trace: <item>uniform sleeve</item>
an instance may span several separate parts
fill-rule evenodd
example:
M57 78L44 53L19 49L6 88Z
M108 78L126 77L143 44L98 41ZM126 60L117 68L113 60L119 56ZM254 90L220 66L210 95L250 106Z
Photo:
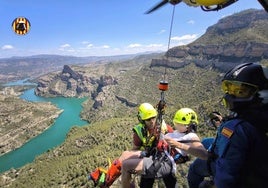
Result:
M235 188L239 187L239 179L241 174L241 170L246 164L247 151L249 151L249 147L250 143L249 139L246 134L241 125L238 125L231 136L231 137L227 139L222 134L219 140L220 143L219 148L219 156L217 160L216 161L216 171L214 179L217 188ZM229 141L227 145L226 141ZM220 147L224 147L226 149L224 149Z

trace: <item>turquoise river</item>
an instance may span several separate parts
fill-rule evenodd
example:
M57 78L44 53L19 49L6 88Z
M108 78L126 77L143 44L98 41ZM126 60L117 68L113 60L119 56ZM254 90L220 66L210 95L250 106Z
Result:
M21 98L30 101L38 102L45 101L49 101L56 105L59 108L65 110L60 115L55 121L53 125L45 131L25 144L19 148L4 155L0 156L0 173L8 170L12 168L18 168L23 166L28 163L34 162L35 157L61 144L65 140L66 136L72 126L82 126L88 124L88 122L81 120L79 115L82 109L82 103L86 99L76 98L62 98L64 97L49 98L39 97L34 94L34 89L31 89L24 92Z

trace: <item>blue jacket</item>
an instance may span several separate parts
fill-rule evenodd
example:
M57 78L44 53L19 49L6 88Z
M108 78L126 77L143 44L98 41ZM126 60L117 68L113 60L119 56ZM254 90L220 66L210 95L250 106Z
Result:
M268 147L267 142L267 137L264 132L259 128L264 126L268 127L268 111L262 111L256 114L248 111L247 116L239 115L238 118L229 120L223 123L218 130L218 134L213 152L218 156L212 164L212 170L214 173L214 181L217 188L233 188L242 187L240 188L251 187L258 188L267 187L268 181L268 163L267 165L268 158L267 151Z

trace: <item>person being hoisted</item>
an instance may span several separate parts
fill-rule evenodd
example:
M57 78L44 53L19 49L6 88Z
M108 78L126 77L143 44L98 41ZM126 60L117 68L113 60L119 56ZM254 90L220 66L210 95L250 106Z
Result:
M135 174L142 170L143 164L143 158L148 158L145 156L150 156L156 147L155 143L156 139L155 129L156 125L157 112L155 108L151 104L147 103L142 103L138 109L138 116L139 124L133 128L133 146L132 150L128 151L124 151L118 159L114 160L107 170L102 168L98 168L89 174L89 179L94 181L94 186L98 186L103 188L111 186L116 179L122 174L122 187L128 187L131 185L128 185L131 179L131 174ZM171 163L167 160L165 164L161 165L160 169L165 169L163 177L168 178L164 180L168 187L175 187L176 179L171 172L172 172L172 168ZM173 131L173 129L163 121L161 127L161 132L164 133ZM140 181L143 182L146 184L146 181Z
M189 158L186 151L181 150L178 148L169 148L165 140L169 138L169 140L177 140L174 142L181 142L188 146L195 148L199 151L203 151L204 155L207 153L206 149L202 145L199 138L195 133L198 122L196 113L192 109L188 108L182 108L177 111L173 119L174 126L176 127L176 131L168 133L159 138L161 139L156 143L156 147L152 147L154 149L146 155L140 156L143 159L129 159L123 161L122 170L122 187L130 187L131 173L135 172L137 174L142 175L140 186L142 188L153 188L154 179L163 178L166 188L177 188L178 186L175 175L176 171L176 164L188 162Z

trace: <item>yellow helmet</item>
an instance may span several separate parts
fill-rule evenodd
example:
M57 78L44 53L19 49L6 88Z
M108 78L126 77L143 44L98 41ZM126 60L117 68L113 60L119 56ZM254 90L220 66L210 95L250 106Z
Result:
M143 103L139 106L138 117L139 119L144 120L151 119L149 118L155 117L157 116L157 112L156 110L151 104L147 103Z
M173 121L174 124L179 124L188 125L192 123L198 124L197 115L192 109L188 108L182 108L178 110L175 115Z

